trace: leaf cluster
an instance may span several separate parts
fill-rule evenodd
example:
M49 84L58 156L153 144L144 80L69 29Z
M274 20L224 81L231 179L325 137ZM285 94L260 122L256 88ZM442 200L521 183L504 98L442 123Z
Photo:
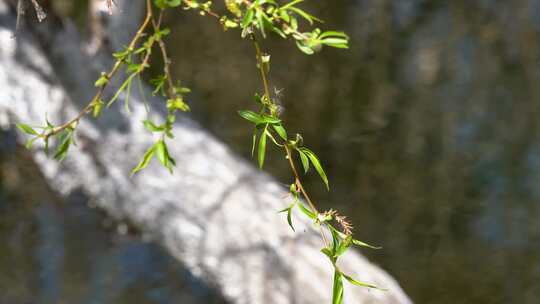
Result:
M310 30L302 30L299 25L301 20L311 25L322 22L320 19L310 14L299 6L305 0L296 0L283 4L283 5L273 0L257 0L253 1L237 0L226 0L227 8L232 15L223 17L221 20L225 28L241 28L242 32L242 37L246 37L255 32L260 33L263 38L267 37L268 33L272 32L285 39L293 39L300 50L309 55L313 54L321 50L324 45L337 48L348 48L348 44L349 38L345 33L336 31L323 31L319 28L315 28Z

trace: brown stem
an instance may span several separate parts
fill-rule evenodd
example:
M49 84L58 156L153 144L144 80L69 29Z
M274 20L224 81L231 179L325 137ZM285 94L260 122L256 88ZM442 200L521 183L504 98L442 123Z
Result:
M163 69L168 83L168 96L171 100L175 97L174 82L172 78L172 75L170 71L170 66L171 62L172 62L168 56L165 44L161 38L158 43L161 52L164 65ZM158 32L163 16L163 11L161 11L158 20L157 24L153 21L153 26L156 32L157 30Z
M258 64L261 75L261 77L263 84L265 95L266 96L269 101L270 97L268 81L266 73L264 70L264 66L262 56L262 52L260 46L256 37L253 33L250 35L255 47Z
M286 142L284 148L286 152L290 167L293 173L295 180L295 184L297 188L302 194L308 203L311 210L318 216L319 212L312 201L304 187L301 182L300 175L299 175L293 160L292 155L290 148ZM327 248L329 243L323 231L321 226L319 230L324 243Z

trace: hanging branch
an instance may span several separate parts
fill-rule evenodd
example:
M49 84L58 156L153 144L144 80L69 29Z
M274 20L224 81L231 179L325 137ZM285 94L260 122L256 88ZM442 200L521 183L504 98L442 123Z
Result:
M154 87L153 94L166 97L167 116L165 122L161 124L148 120L143 121L144 127L150 132L161 134L159 140L145 152L142 159L131 173L134 174L145 168L155 156L161 164L172 172L175 162L169 154L166 141L173 138L172 129L178 111L188 111L189 107L184 100L184 95L191 90L174 81L170 68L171 61L168 55L164 37L170 33L170 29L162 27L164 10L181 7L185 10L196 10L200 15L213 17L219 20L224 30L239 29L242 38L249 38L254 44L256 63L260 76L263 90L262 94L255 94L255 100L260 108L258 112L247 110L239 111L240 116L254 124L252 155L257 150L257 159L260 169L264 166L268 141L283 150L291 170L292 180L289 189L292 201L288 207L280 211L287 214L287 221L293 231L292 212L297 210L318 228L323 244L321 252L327 256L334 269L333 304L343 303L343 279L355 285L371 288L378 288L372 284L361 282L342 272L337 264L338 258L342 255L353 245L377 249L378 248L353 238L352 224L345 217L332 209L320 213L301 180L301 173L297 168L296 163L300 162L305 175L311 168L319 175L327 189L331 189L328 178L319 159L313 151L306 147L300 134L290 137L280 116L280 106L270 93L269 73L270 67L270 55L264 52L260 40L267 38L268 33L273 33L285 39L294 41L299 50L308 55L318 52L325 46L344 49L348 48L348 36L342 32L332 31L323 31L318 28L302 31L299 25L301 19L312 26L320 20L297 6L305 0L293 0L282 5L274 0L225 0L226 14L220 15L212 10L212 2L202 2L194 0L146 0L146 17L127 47L123 50L113 54L116 60L110 72L104 72L96 82L97 92L88 104L78 115L64 123L56 126L47 121L45 126L37 127L41 132L26 124L16 124L19 129L32 137L27 143L27 147L31 147L36 140L43 139L47 151L50 139L59 135L59 143L54 157L60 160L64 159L73 140L74 133L81 119L91 112L95 118L99 116L104 106L110 106L125 92L125 108L129 113L129 98L133 78L139 78L150 64L150 59L153 48L157 45L163 64L163 74L149 81ZM104 92L110 81L124 66L128 77L120 86L108 103L102 100ZM40 21L45 16L36 0L31 0ZM24 13L24 0L19 0L17 24ZM113 11L114 0L106 0L109 13ZM153 13L153 6L160 10L156 19ZM308 204L306 208L301 198Z

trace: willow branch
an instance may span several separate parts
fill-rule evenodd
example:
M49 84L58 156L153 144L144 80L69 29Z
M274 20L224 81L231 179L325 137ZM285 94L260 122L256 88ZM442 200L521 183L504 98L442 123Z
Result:
M98 102L100 100L107 86L108 80L104 85L99 88L95 95L87 105L72 119L65 123L61 125L57 126L50 131L42 135L43 138L46 139L57 134L79 122L85 115L89 113L97 101ZM147 11L146 16L143 22L137 31L135 35L129 44L127 49L134 49L137 43L143 35L148 25L152 19L152 6L151 0L146 0ZM105 76L109 80L113 78L125 62L122 60L117 60L112 68Z
M162 39L159 39L158 43L161 53L163 61L164 67L163 66L164 73L166 77L168 85L168 89L167 93L169 98L172 99L175 97L174 82L172 78L172 75L170 71L170 66L172 62L167 52L165 44ZM159 15L157 23L153 20L153 26L155 31L159 31L160 27L163 17L163 9Z
M291 151L289 146L285 143L284 147L291 170L294 176L296 188L300 191L306 200L310 208L316 215L320 214L318 210L313 202L302 184L301 180L293 160ZM321 226L319 230L321 235L321 236L326 247L330 246Z
M255 48L256 52L256 56L258 64L258 67L260 71L261 77L263 84L265 95L269 101L270 99L269 86L267 76L264 67L261 48L255 35L253 32L250 36Z

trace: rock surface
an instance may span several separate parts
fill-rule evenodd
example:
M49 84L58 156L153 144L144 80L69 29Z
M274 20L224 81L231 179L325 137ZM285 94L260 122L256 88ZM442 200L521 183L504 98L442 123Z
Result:
M136 89L131 99L131 116L126 113L121 102L106 111L99 120L84 119L77 131L78 148L73 149L66 160L60 163L46 156L38 146L34 152L34 159L53 189L64 195L80 189L113 217L132 223L181 262L196 276L217 287L231 303L329 303L331 298L332 268L320 251L321 242L316 232L301 218L293 217L298 232L291 232L283 216L275 212L288 204L283 198L286 191L271 178L231 153L229 149L185 116L175 126L176 139L169 144L170 154L176 158L177 166L173 176L154 162L140 174L130 178L130 172L155 139L140 123L147 115ZM52 17L32 30L22 31L16 39L12 38L16 18L5 1L0 1L0 126L11 129L14 122L23 121L33 125L43 125L46 116L52 123L60 123L75 115L94 94L93 84L99 72L106 69L111 60L104 55L86 56L78 33L69 22L56 20ZM383 287L389 291L370 290L346 285L345 303L411 303L399 286L388 274L356 252L350 252L342 260L342 269L362 280ZM124 1L119 1L124 15L135 17L140 10L123 5ZM153 114L156 120L164 118L159 114Z

